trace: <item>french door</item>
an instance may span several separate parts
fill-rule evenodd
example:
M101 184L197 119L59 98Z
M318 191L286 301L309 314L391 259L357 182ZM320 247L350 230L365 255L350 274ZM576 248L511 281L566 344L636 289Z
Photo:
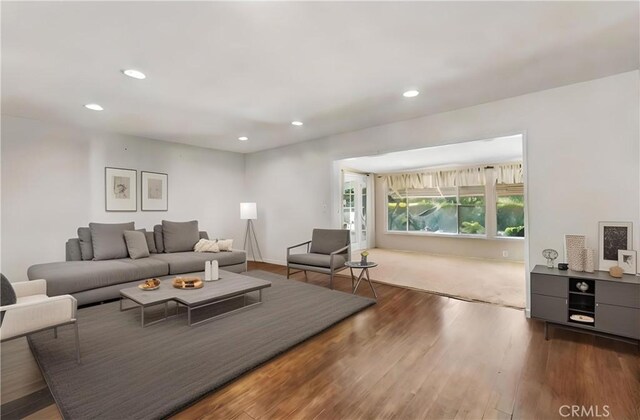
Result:
M343 172L342 189L342 228L350 230L352 251L363 249L367 248L369 243L369 227L370 221L368 218L369 211L368 210L371 200L369 188L369 176L365 174Z

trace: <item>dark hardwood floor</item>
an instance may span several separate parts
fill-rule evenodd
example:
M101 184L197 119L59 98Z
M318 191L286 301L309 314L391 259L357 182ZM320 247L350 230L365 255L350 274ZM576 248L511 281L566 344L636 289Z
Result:
M579 418L599 418L607 411L610 419L640 419L640 357L637 346L569 331L550 329L550 341L544 340L542 323L526 319L522 311L493 305L467 302L422 292L377 284L378 303L290 350L206 397L177 415L175 419L258 419L279 418L302 419L371 419L386 418L409 419L546 419L563 418L559 411L564 406L579 405L588 410ZM2 344L2 404L41 390L44 384L25 345L17 341ZM60 418L56 406L51 404L32 414L30 418ZM251 262L249 267L286 275L286 267ZM328 286L328 276L309 273L309 282ZM338 290L350 290L350 280L344 276L335 282ZM361 285L358 293L369 296L371 291ZM304 281L303 274L296 274L295 279ZM570 407L564 407L563 414L569 413ZM5 385L15 388L5 392Z

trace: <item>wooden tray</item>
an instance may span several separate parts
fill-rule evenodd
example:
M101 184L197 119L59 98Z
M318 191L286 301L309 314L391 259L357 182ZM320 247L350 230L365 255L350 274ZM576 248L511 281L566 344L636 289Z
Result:
M172 284L175 288L184 289L198 289L203 287L204 285L203 281L198 277L177 277L172 280Z

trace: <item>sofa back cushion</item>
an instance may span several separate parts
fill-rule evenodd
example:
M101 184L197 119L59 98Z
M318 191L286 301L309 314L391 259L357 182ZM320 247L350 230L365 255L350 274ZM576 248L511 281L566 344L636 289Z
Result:
M91 231L89 227L79 227L77 231L79 242L80 240L80 248L82 260L88 261L89 260L93 260L94 256L91 235Z
M325 254L329 254L348 245L350 241L350 230L334 229L313 229L312 240L310 251L312 253Z
M130 258L134 259L145 258L150 255L145 232L139 231L124 231L124 236L128 252Z
M123 258L128 258L128 252L124 236L124 231L133 231L135 228L134 221L129 223L112 224L92 223L89 224L93 248L94 260L105 260Z
M163 220L162 223L162 233L164 245L164 252L167 253L193 251L195 245L199 240L200 238L197 220L186 222L175 222Z
M159 225L155 225L153 230L156 248L157 253L162 253L164 252L164 248L163 233L162 226L160 223Z
M154 232L147 232L145 229L145 232L144 232L148 248L150 253L156 253L158 252L155 244L155 236Z

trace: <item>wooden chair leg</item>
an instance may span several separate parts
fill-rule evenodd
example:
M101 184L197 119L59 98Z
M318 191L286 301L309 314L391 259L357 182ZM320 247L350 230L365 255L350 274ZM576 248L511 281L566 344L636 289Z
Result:
M330 278L330 289L333 289L333 285L334 273L335 272L331 271Z
M58 332L57 327L54 327L54 338L57 339L58 337Z
M307 272L308 271L304 270L305 281L309 282L308 281Z
M288 265L287 267L287 279L291 278L290 277L290 269Z

